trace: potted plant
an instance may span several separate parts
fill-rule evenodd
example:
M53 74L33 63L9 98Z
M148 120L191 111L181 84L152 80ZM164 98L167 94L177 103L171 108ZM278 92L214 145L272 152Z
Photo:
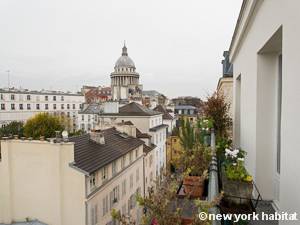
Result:
M247 204L252 197L253 185L253 179L251 175L247 171L244 165L244 159L246 152L239 149L229 150L231 149L225 149L225 159L224 166L222 169L222 181L224 193L229 197L228 202L235 204Z

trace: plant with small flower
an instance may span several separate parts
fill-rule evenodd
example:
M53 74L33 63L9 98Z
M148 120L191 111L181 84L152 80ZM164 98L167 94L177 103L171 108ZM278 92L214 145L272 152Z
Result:
M240 149L234 149L232 150L228 148L226 149L225 150L225 160L224 164L225 168L225 173L228 179L232 180L243 181L251 182L252 181L252 177L247 171L244 165L244 161L246 153L246 152Z

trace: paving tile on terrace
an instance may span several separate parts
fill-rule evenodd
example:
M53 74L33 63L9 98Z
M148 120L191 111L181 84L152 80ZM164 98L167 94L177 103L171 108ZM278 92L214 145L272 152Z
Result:
M259 201L257 208L256 207L256 212L261 215L262 211L263 212L266 214L274 214L275 212L270 201L261 201L260 203ZM260 220L258 221L251 221L250 220L249 225L278 225L278 221L264 221Z

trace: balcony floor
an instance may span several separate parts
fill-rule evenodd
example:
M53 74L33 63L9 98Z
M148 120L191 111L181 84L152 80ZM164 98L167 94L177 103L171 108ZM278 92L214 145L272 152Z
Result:
M272 206L272 202L268 201L260 201L256 209L257 213L261 214L263 211L266 214L274 214L275 212L274 208ZM261 220L257 221L250 221L248 225L278 225L278 221L264 221Z

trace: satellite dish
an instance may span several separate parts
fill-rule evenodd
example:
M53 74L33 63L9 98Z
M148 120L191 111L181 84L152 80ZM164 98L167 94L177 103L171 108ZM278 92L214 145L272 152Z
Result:
M67 131L63 131L62 134L63 139L67 139L68 137L68 132Z

